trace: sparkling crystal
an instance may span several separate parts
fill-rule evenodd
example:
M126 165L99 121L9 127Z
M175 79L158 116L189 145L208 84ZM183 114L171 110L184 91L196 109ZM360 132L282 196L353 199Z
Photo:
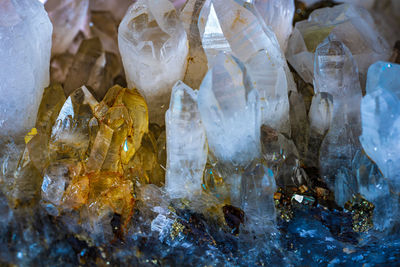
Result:
M243 64L237 59L230 54L220 53L216 59L214 65L208 72L201 85L198 97L198 104L202 121L206 131L209 147L213 154L220 160L237 164L244 164L259 156L260 150L260 127L261 120L259 98L257 92L248 81Z
M6 0L0 2L0 81L1 79L0 91L2 95L0 102L1 109L0 122L3 137L9 135L17 137L21 137L33 127L35 122L35 118L39 105L43 90L49 83L49 64L50 58L52 26L48 17L41 3L37 1L23 0Z
M66 52L69 48L78 32L84 29L87 22L89 4L89 0L69 0L65 1L61 0L48 0L45 5L46 10L48 13L54 28L53 37L52 54L60 54Z
M350 51L344 44L339 41L326 41L317 47L315 54L315 72L314 87L317 93L325 92L333 95L333 112L329 130L321 145L320 152L320 170L321 174L328 184L333 188L335 172L340 167L351 169L351 163L355 154L360 148L359 138L361 131L360 105L362 96L357 67Z
M179 80L172 90L170 106L166 114L167 151L166 189L172 197L183 197L190 198L195 194L201 192L202 177L207 158L207 148L205 132L200 118L200 114L197 105L197 91L194 91Z
M139 0L128 10L119 27L119 46L125 69L128 85L131 88L137 87L144 97L149 105L150 115L150 120L159 124L164 124L164 114L167 109L172 87L178 80L183 79L186 68L186 64L188 52L187 36L182 23L181 23L174 7L168 0L163 0L155 2L148 0Z
M314 55L316 47L329 36L332 39L340 40L348 47L357 63L359 70L361 83L364 84L366 77L366 72L369 65L378 60L385 60L389 58L390 54L390 50L388 44L376 30L374 22L368 11L360 7L356 7L352 5L345 4L327 8L318 9L312 12L308 20L303 21L296 23L294 31L290 38L287 53L287 57L289 62L306 82L311 83L314 75L313 68Z

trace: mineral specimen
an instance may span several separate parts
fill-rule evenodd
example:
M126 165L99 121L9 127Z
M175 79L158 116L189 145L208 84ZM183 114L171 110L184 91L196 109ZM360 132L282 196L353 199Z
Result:
M358 65L361 84L364 85L366 78L366 72L370 64L378 60L387 60L391 54L389 46L387 42L376 29L373 19L367 10L351 5L346 4L328 8L316 9L310 16L308 20L296 23L294 31L289 40L287 52L287 59L305 81L311 83L313 79L314 71L313 64L314 54L318 45L328 37L341 41L348 47Z
M33 127L35 122L35 118L40 102L43 90L49 83L49 66L51 43L52 26L48 17L41 3L37 1L23 0L6 0L0 2L0 56L1 60L0 67L0 91L3 96L0 100L1 111L0 120L0 125L2 130L1 137L10 136L21 137Z
M170 107L166 114L167 154L166 189L172 197L184 197L188 198L201 191L202 178L204 169L207 159L207 147L205 131L200 118L200 114L197 105L197 91L193 91L190 87L179 81L175 85L172 91Z
M167 0L163 0L155 2L148 0L139 0L129 8L119 27L119 46L122 57L129 88L136 87L143 95L149 105L150 117L150 121L160 124L164 124L164 114L168 107L169 100L172 87L178 80L182 80L185 73L188 50L187 36L182 23L179 18L173 5Z

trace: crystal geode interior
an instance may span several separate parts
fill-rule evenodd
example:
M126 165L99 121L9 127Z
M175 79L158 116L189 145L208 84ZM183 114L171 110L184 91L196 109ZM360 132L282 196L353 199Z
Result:
M310 266L324 265L396 266L400 261L400 109L400 6L397 0L345 0L341 1L288 0L0 0L0 211L0 265L11 266L149 266L153 265L172 266L190 265L201 266Z

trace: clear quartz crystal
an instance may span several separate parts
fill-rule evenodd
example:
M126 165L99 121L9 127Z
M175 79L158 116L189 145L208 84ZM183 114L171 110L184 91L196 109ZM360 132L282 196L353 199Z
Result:
M249 8L260 20L263 23L270 27L275 34L283 51L286 51L287 42L293 28L292 24L295 11L295 5L294 0L238 0L244 2L244 6Z
M399 140L400 126L400 110L399 106L400 96L400 82L399 78L400 72L400 65L386 62L377 62L369 68L367 81L366 96L363 98L361 107L362 121L362 135L360 139L365 151L370 158L375 161L385 177L388 178L396 192L400 192L400 177L398 169L400 165L400 156L399 152L400 144Z
M119 27L119 36L118 34L119 45L128 84L130 88L136 87L145 98L149 106L149 117L150 121L160 124L164 124L165 112L167 110L172 87L178 80L182 80L185 73L188 50L187 36L182 23L179 18L173 5L167 0L160 0L156 1L148 0L139 0L129 8Z
M207 56L209 66L212 66L216 56L221 51L231 53L246 65L247 71L253 82L253 86L258 90L260 97L262 108L262 123L266 124L288 134L290 133L288 91L297 91L294 82L275 35L264 23L260 22L254 14L248 9L244 7L246 3L237 2L232 0L223 1L207 0L202 8L198 24L203 47Z
M214 61L214 64L205 77L200 87L198 98L198 103L202 121L206 130L207 138L210 149L216 158L224 162L229 162L240 165L244 165L260 155L260 133L261 119L259 98L257 90L254 89L246 74L244 65L236 58L229 54L221 52Z
M47 14L44 9L43 5L39 1L23 0L4 0L0 2L0 56L1 60L0 65L0 92L2 96L0 100L0 120L1 136L22 136L34 126L38 109L44 88L49 84L49 67L51 48L51 42L52 26Z
M312 12L309 19L296 23L294 31L289 40L288 48L286 52L287 58L290 63L306 82L311 83L313 79L313 63L315 50L319 44L328 37L339 40L348 47L357 63L360 72L361 84L365 84L366 74L369 65L378 60L387 60L390 56L391 52L387 42L376 29L375 23L368 11L362 8L347 4L343 4L329 8L324 8L318 9Z
M333 112L329 130L322 143L320 150L320 170L321 174L328 184L333 188L335 174L339 167L350 169L352 160L355 154L360 148L360 144L358 140L361 132L360 104L362 95L357 68L357 66L349 50L344 44L339 41L334 40L332 41L327 41L318 46L315 55L315 71L314 88L317 93L327 92L333 96Z
M178 81L172 90L170 106L166 114L167 155L166 189L172 198L177 198L182 197L190 198L197 193L201 192L202 188L201 186L204 168L207 160L207 156L208 152L204 127L203 127L197 105L197 91L195 91L180 81Z

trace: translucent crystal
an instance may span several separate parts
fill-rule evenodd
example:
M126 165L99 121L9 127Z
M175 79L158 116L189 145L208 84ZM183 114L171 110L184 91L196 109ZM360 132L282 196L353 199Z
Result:
M252 0L250 1L246 0L245 2L247 6L250 2L253 7L253 11L257 17L273 30L276 36L283 51L287 50L286 49L288 39L292 31L292 26L295 9L295 1L291 0Z
M398 137L400 122L400 112L398 103L400 98L399 84L400 65L386 62L377 62L369 68L367 81L366 96L363 98L361 107L362 121L362 135L360 139L365 151L370 158L375 161L385 177L389 179L396 192L400 192L400 179L398 169L400 158L398 151L399 145Z
M93 110L99 104L90 93L86 87L82 87L77 89L69 96L61 109L56 121L52 129L50 142L50 146L56 157L69 158L84 159L89 145L89 130L88 125L93 116Z
M45 5L46 10L48 13L54 28L53 37L52 54L60 54L66 52L69 48L78 32L84 29L88 19L89 0L48 0Z
M36 129L47 136L50 136L51 130L63 105L66 100L62 86L55 84L57 85L52 85L44 89L42 99L39 108L37 116L36 125Z
M97 11L110 11L112 14L115 20L120 21L121 21L127 10L132 3L136 1L132 0L116 0L112 1L106 0L90 0L90 10Z
M341 167L351 169L351 163L355 153L361 148L358 139L361 133L360 103L362 95L357 68L357 66L349 50L344 44L339 41L326 41L317 47L315 54L315 72L314 87L317 93L325 92L333 95L333 115L329 130L323 141L320 150L320 170L321 174L328 184L333 187L333 182L336 170Z
M231 53L245 64L254 86L259 92L262 108L262 123L266 124L288 134L290 133L288 91L296 91L294 81L283 56L278 42L273 32L261 22L261 24L257 18L252 12L244 7L247 3L240 3L232 0L224 1L219 1L207 0L203 6L198 23L203 46L207 56L209 66L212 66L214 60L218 52L222 51Z
M258 234L262 233L271 232L274 228L276 216L275 211L275 207L273 199L273 195L276 190L275 180L272 171L265 166L262 162L255 161L245 169L241 181L241 207L248 218L247 227Z
M166 114L167 152L166 191L173 197L183 197L190 198L195 194L201 192L202 177L207 158L207 148L205 132L200 118L200 114L197 105L197 91L194 91L179 80L172 90L170 107Z
M5 0L0 2L0 56L1 60L0 67L0 91L3 96L0 101L1 110L0 121L0 126L2 130L1 136L9 136L21 137L34 126L35 120L43 90L49 84L49 68L51 44L52 25L42 5L39 1L22 0Z
M97 100L101 100L104 96L109 88L113 85L115 77L120 74L121 71L118 57L115 54L104 52L99 38L93 38L82 41L82 42L70 68L66 77L64 89L67 95L68 95L77 88L84 85L89 86L93 89L93 93Z
M182 79L185 73L188 50L187 36L182 23L180 21L173 5L167 0L163 0L155 2L148 0L139 0L128 10L119 27L119 46L129 87L132 88L137 87L146 100L149 105L150 115L150 120L160 124L164 124L164 114L168 107L169 100L172 87L178 80Z
M109 11L92 11L90 17L90 22L91 27L90 27L92 35L100 38L103 47L105 51L111 52L114 54L119 55L119 51L117 42L118 38L118 24L117 22Z
M253 89L252 84L248 82L243 64L237 59L230 54L220 53L215 60L213 67L209 70L202 83L200 89L198 96L198 104L203 124L206 130L207 138L210 150L220 160L240 164L245 164L258 156L260 152L260 128L261 124L260 105L257 90Z
M309 19L296 23L294 31L289 40L288 48L286 53L289 62L306 82L311 83L314 75L313 68L314 52L318 45L328 37L339 40L348 47L357 63L360 73L361 83L364 84L366 77L366 72L369 65L378 60L385 60L389 58L390 54L390 50L388 44L376 30L374 22L368 11L360 7L345 4L327 8L318 9L312 12Z

